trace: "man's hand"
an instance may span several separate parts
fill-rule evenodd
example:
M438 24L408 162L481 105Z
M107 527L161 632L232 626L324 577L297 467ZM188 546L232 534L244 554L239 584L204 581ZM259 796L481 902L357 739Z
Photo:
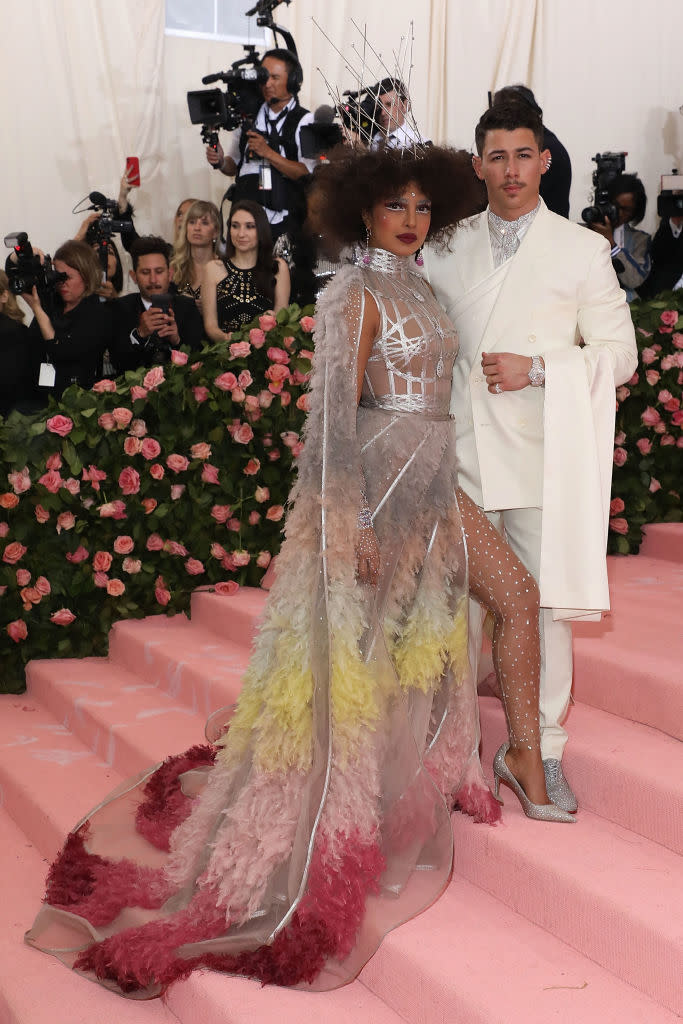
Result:
M607 239L610 245L610 249L614 247L614 242L613 227L608 217L605 217L603 223L591 223L590 228L600 234Z
M205 151L207 161L213 166L221 167L225 156L224 151L220 143L219 142L215 151L212 146L207 145Z
M180 339L173 309L170 307L168 315L161 314L166 322L162 328L157 331L158 336L167 339L175 346L180 345Z
M482 353L482 367L487 381L489 393L498 394L504 391L515 391L530 386L529 373L532 363L532 357L511 353Z
M269 160L275 155L275 151L269 146L267 140L257 131L252 130L247 132L247 145L251 155L262 159Z
M161 337L167 337L171 340L174 340L173 335L177 339L178 335L177 328L172 310L168 314L164 313L161 309L152 305L149 309L144 311L140 314L138 326L138 335L142 338L147 338L151 333L156 333Z

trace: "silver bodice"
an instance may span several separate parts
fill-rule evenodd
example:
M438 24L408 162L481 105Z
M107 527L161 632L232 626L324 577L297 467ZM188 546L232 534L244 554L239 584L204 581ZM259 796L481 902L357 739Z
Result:
M403 259L381 250L371 249L365 259L371 261L367 264L361 262L365 286L377 304L380 317L380 333L375 341L366 367L360 405L398 412L419 414L432 418L448 418L453 364L457 354L458 342L454 328L439 305L426 281L417 271L412 258Z

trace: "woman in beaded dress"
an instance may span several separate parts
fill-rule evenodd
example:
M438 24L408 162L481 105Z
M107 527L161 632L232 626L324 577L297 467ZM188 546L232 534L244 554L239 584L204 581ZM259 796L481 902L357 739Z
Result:
M225 260L211 262L206 269L203 281L203 316L206 335L214 341L227 340L230 332L238 330L266 311L277 312L288 305L290 294L290 271L284 260L274 257L270 227L263 206L249 200L235 202L231 208Z
M310 412L277 572L235 713L213 715L206 730L211 745L193 748L128 782L74 828L49 874L46 900L26 940L92 978L133 998L149 998L201 966L309 990L330 989L354 979L388 931L428 907L448 885L454 842L450 816L454 802L480 820L494 822L501 813L479 770L476 698L467 661L467 592L484 599L495 614L494 654L508 717L510 741L497 755L496 773L514 785L519 778L539 817L572 820L547 801L540 757L537 703L539 661L537 588L508 547L457 486L449 383L458 340L412 259L421 240L438 237L468 212L469 157L433 146L419 159L388 151L347 155L323 169L320 185L338 196L342 181L357 238L368 230L370 245L325 288L317 314ZM328 209L328 233L349 242L349 229ZM363 186L366 206L353 200Z

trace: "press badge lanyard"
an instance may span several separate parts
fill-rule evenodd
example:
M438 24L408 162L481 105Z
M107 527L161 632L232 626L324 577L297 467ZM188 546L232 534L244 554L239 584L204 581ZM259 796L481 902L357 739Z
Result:
M285 118L288 112L289 108L285 106L276 119L270 119L266 112L265 116L268 140L269 145L279 153L280 149L280 136L278 128L279 123ZM272 171L270 163L261 158L259 170L259 189L269 192L272 188Z

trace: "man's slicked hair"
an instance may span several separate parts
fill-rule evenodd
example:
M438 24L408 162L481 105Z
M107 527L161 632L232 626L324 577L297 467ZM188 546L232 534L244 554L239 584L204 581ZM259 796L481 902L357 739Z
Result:
M475 146L480 157L483 153L487 132L499 130L514 131L521 128L528 129L532 132L540 150L543 144L543 136L544 132L542 120L530 105L521 101L506 100L495 104L484 112L475 129Z

